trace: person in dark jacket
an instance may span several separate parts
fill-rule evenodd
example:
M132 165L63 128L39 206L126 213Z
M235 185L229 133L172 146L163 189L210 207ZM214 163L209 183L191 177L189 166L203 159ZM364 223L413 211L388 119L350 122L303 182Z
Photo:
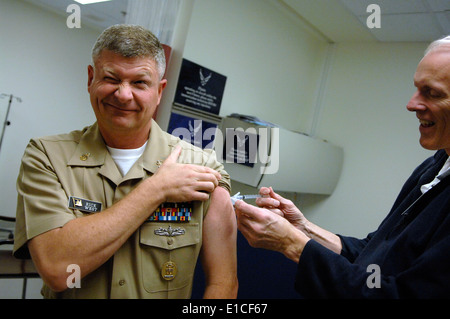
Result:
M256 201L257 207L238 201L234 204L239 229L251 246L278 251L299 264L295 280L295 288L304 298L450 298L450 292L450 87L450 35L434 42L429 46L414 75L414 84L417 90L407 105L408 111L415 112L420 124L420 145L426 149L437 150L435 154L416 168L401 190L390 212L377 229L363 239L334 234L308 221L293 203L266 187L260 189L261 198Z

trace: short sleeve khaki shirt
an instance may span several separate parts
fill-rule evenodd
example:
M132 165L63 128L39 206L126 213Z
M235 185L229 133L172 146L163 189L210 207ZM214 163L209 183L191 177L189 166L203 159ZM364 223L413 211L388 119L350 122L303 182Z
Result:
M106 147L96 123L80 131L76 131L66 134L31 140L24 153L17 183L18 194L17 217L15 236L14 255L19 258L30 258L26 243L32 238L49 230L60 227L71 220L106 209L125 196L143 180L153 175L162 161L169 155L175 145L179 144L183 147L178 162L208 166L220 172L223 177L219 184L230 191L230 183L229 176L217 160L213 151L202 150L162 131L156 122L152 121L152 127L145 151L125 176L121 175ZM202 241L203 219L207 212L209 201L203 202L194 202L190 205L192 212L190 221L149 221L144 223L106 263L81 280L81 288L70 288L60 293L53 292L44 283L43 294L45 298L190 298L194 272ZM91 205L90 211L84 207L77 207L87 203Z

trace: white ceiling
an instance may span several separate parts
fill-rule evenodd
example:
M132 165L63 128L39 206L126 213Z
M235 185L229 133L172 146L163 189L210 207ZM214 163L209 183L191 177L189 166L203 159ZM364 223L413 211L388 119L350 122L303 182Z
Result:
M274 0L293 12L298 17L324 36L329 42L366 41L397 42L408 41L429 42L445 35L450 35L450 0ZM124 23L128 0L113 0L107 2L85 5L80 5L81 11L81 23L101 30L113 24ZM66 12L68 5L75 2L70 0L24 0L30 3L37 5L66 17L70 14ZM371 13L366 12L368 5L373 3L379 5L381 10L381 28L369 29L366 24L367 17Z
M450 35L450 0L278 0L289 7L332 42L359 41L403 42L404 41L429 42L446 35ZM372 13L365 12L370 4L378 4L381 10L381 28L369 29L366 24L367 17Z
M115 0L91 4L83 5L71 0L23 0L29 3L33 4L50 11L63 16L67 18L72 12L67 13L67 7L71 4L75 4L79 5L81 13L81 28L84 25L102 30L112 25L117 24L124 23L128 0Z
M361 23L366 23L368 13L365 13L367 6L371 3L376 3L381 7L382 21L380 29L371 29L371 33L380 41L431 41L446 35L450 35L450 0L358 0L340 0L354 15L356 15Z

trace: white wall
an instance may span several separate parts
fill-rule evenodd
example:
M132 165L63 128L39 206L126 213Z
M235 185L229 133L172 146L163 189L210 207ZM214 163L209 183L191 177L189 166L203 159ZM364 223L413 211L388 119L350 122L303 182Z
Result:
M383 44L375 43L342 43L335 45L321 106L316 135L344 148L344 166L340 180L334 193L330 196L302 194L283 194L295 201L308 218L331 231L361 237L374 230L388 212L402 185L414 168L432 152L422 150L418 142L418 123L414 114L407 112L405 106L413 92L413 74L427 44L423 43L397 43ZM309 132L316 104L318 87L328 45L324 40L307 31L305 26L290 19L270 1L252 0L196 0L184 53L184 57L227 76L227 82L220 115L225 116L234 112L254 115L293 130ZM256 190L233 181L233 191L251 192Z
M81 128L92 123L95 119L91 108L87 91L87 66L90 62L90 51L99 32L83 27L79 29L68 29L64 18L48 12L22 1L2 0L0 4L0 50L1 54L0 67L2 74L0 78L0 93L14 94L22 99L22 103L13 102L9 117L11 125L6 128L0 155L0 179L2 183L2 192L0 192L1 214L15 216L16 198L15 181L17 176L21 158L26 145L31 137L55 134ZM7 99L0 99L0 109L5 110L8 103Z
M389 211L403 184L418 164L433 153L421 148L419 142L418 121L415 114L407 111L406 106L415 89L413 85L413 76L427 44L421 43L392 43L388 44L374 43L342 43L337 45L324 97L323 111L319 124L317 135L327 139L331 142L344 148L344 164L341 177L334 193L329 197L307 195L301 196L302 208L312 221L335 232L361 237L374 230Z
M297 21L291 19L280 11L271 0L196 0L192 16L184 53L185 58L227 76L227 81L220 111L222 117L234 112L254 115L293 130L308 131L316 97L316 90L325 56L326 42L309 32Z
M14 0L0 0L0 71L0 93L14 94L22 99L23 103L13 102L9 117L11 125L6 128L0 155L0 180L2 184L0 195L0 215L15 216L16 200L17 196L15 185L21 158L29 139L33 137L60 133L81 128L92 123L95 119L91 109L87 89L87 66L90 62L90 51L99 32L82 26L82 29L67 29L65 18L48 12L22 1ZM21 298L22 279L2 280L0 282L0 298ZM27 298L40 298L41 279L34 279L28 281ZM8 100L0 98L1 120L3 122Z

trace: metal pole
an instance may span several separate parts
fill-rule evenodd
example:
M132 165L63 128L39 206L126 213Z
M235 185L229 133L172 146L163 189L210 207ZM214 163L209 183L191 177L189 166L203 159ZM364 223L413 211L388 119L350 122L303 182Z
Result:
M0 141L0 152L3 140L6 127L10 125L10 123L8 120L8 118L12 102L13 98L14 98L19 102L21 102L21 99L17 97L15 97L11 94L10 93L9 97L9 101L6 114L4 124L3 122L3 127L1 136ZM4 96L8 96L7 94L1 94L2 98Z

